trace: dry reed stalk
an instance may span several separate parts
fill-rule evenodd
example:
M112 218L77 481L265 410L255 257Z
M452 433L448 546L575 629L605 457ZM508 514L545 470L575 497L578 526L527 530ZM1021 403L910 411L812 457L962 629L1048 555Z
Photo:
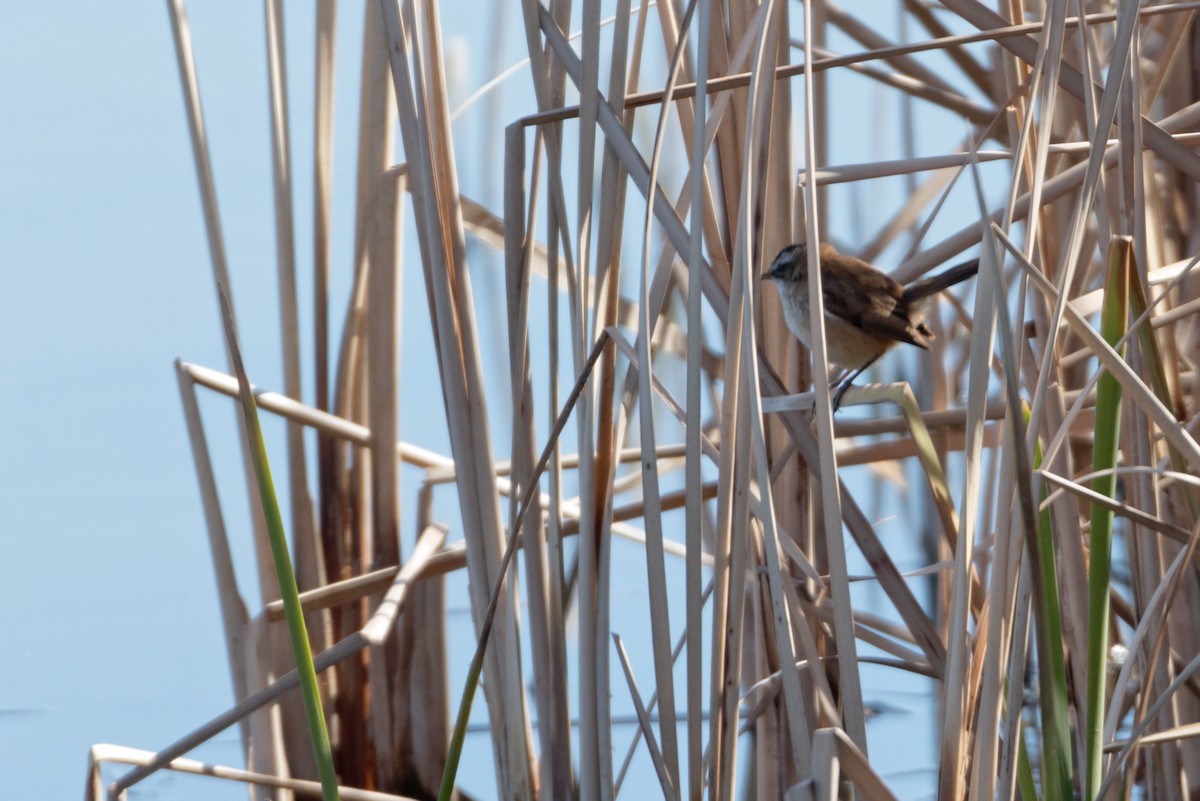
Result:
M196 398L194 381L181 362L176 360L176 372L187 429L200 491L218 595L235 700L244 698L249 694L246 678L241 668L245 655L244 629L248 621L248 614L244 600L238 591L234 567L210 455ZM248 726L244 721L238 724L244 749L250 743Z
M280 299L282 355L285 395L300 401L301 379L298 310L296 283L295 242L290 134L288 117L286 61L283 10L278 0L265 0L270 109L275 197L276 237ZM302 586L311 587L322 581L317 560L317 544L312 526L312 513L308 492L303 437L299 425L289 423L287 428L289 492L299 580Z
M440 51L441 43L436 5L424 4L421 31L402 19L398 4L383 4L393 76L405 148L410 157L419 237L423 240L424 266L438 344L440 370L455 461L460 467L460 504L468 540L468 568L476 578L471 587L476 623L481 627L489 586L498 581L503 542L496 491L491 478L493 462L485 412L485 402L459 206ZM529 751L529 727L522 684L517 626L514 576L508 590L500 593L501 611L495 645L487 651L489 682L484 685L491 707L499 786L506 797L521 798L535 791L536 777ZM404 29L413 31L413 43L418 52L410 67ZM430 50L427 64L421 56L422 41Z
M283 10L278 0L264 0L274 196L276 247L284 389L286 396L300 400L301 378L291 154ZM315 587L324 582L307 483L307 469L302 428L290 421L287 426L287 469L290 519L297 582L302 590ZM311 779L318 775L311 748L300 738L287 738L284 742L290 772L300 778ZM303 710L295 698L290 698L280 706L285 731L303 731L305 726ZM324 645L326 628L321 616L306 621L313 646L319 650ZM271 671L275 674L285 672L292 659L286 649L276 649L271 656Z
M379 5L369 4L364 15L359 90L357 162L354 176L355 207L352 263L354 283L345 317L332 380L330 406L339 417L370 424L365 410L369 389L364 378L368 287L371 278L368 254L373 200L382 198L388 178L381 175L390 162L395 127L394 102L389 84L385 41ZM331 581L353 575L359 565L373 565L375 556L370 547L369 519L365 513L371 498L365 487L371 465L364 463L371 442L368 428L360 450L339 442L330 443L328 475L322 483L320 501L326 571ZM334 744L342 772L369 787L390 771L386 758L377 759L374 771L369 760L356 755L373 753L371 726L379 724L374 719L385 714L382 704L377 715L371 715L362 700L368 684L367 666L357 653L336 668L338 736ZM339 642L365 625L365 607L353 604L331 610L332 637Z
M618 634L614 634L613 639L625 674L631 697L635 707L643 736L644 737L658 776L664 799L679 800L680 794L666 761L658 746L649 717L646 704L642 702L625 647Z
M818 767L813 778L813 798L832 801L840 797L839 773L843 770L854 787L869 801L896 801L894 797L880 777L871 770L867 757L841 729L825 728L817 731L814 740L814 762Z
M227 287L232 310L232 291L217 201L216 192L190 33L183 0L169 0L168 9L188 122L190 139L201 199L214 283L214 287ZM252 502L250 514L260 592L264 603L274 599L275 594L265 521L260 507ZM256 766L269 774L278 771L281 766L276 760L277 742L267 721L260 714L251 723L261 734L245 743L247 750L254 755ZM254 497L254 481L244 421L237 415L245 484L250 497ZM240 658L251 659L255 642L241 652ZM244 690L251 691L257 686L248 678L242 685ZM227 637L244 637L246 629L234 636L227 629ZM266 797L260 789L255 794L256 799ZM227 354L231 373L232 357ZM251 743L256 743L257 747L251 750Z
M286 791L297 791L308 797L319 796L321 791L319 782L283 777L201 762L193 759L177 758L167 764L164 769L192 775L205 776L267 788L275 788ZM87 801L99 801L104 795L100 777L100 769L103 764L119 764L141 766L149 764L155 755L151 752L121 746L97 745L91 748L89 755L89 773L91 777L85 797ZM348 786L339 786L339 796L347 801L413 801L411 797L359 789Z
M329 313L328 282L331 250L330 241L330 221L332 209L333 114L335 101L333 97L337 6L335 0L318 0L317 11L314 95L314 143L313 164L314 186L313 221L313 323L316 408L329 411ZM318 485L322 488L319 497L329 491L331 475L331 457L328 440L318 434Z
M825 349L825 332L822 322L824 305L816 247L809 250L809 274L815 278L809 285L809 303L811 308L813 369L816 398L814 414L817 425L818 461L805 461L822 476L820 506L825 537L825 555L829 565L831 594L835 610L833 636L838 656L839 682L845 727L853 743L865 753L867 749L865 719L853 627L846 562L841 544L842 526L841 484L833 444L833 417L829 385L821 378L830 372ZM814 94L818 88L811 69L813 46L812 7L806 4L804 15L805 72L804 77L804 126L806 189L805 203L806 219L805 242L820 242L819 206L814 177L817 155Z
M647 561L656 685L655 697L661 697L660 720L664 789L670 789L676 798L681 798L675 707L676 702L663 546L662 508L657 455L654 448L646 449L641 463L647 538ZM653 208L647 204L644 226L639 304L641 312L637 327L638 383L643 389L639 396L639 433L641 442L656 442L652 391L648 391L653 384L651 349L654 327L650 317L651 307L649 265ZM666 48L672 52L666 95L670 99L673 88L687 71L684 46L686 39L679 36L675 20L669 4L658 4ZM650 194L654 193L657 183L668 116L666 104L660 111L650 168ZM689 104L681 104L679 108L681 126L686 136L692 123ZM696 6L693 0L684 15L682 26L687 28ZM631 692L636 691L631 672L626 666ZM692 553L692 559L698 559L699 553ZM689 746L694 737L689 734Z
M318 0L315 45L313 144L313 345L316 409L330 411L329 312L330 222L332 211L333 145L333 84L335 56L336 3L332 0ZM323 532L331 528L331 505L325 501L335 493L336 479L332 438L318 431L316 438L316 506L310 518L315 524L313 548L323 584L335 580L330 575L329 546ZM337 638L340 632L336 613L331 613L320 631L322 638ZM340 719L347 708L341 695L335 692L327 699ZM357 785L363 783L361 772L343 767L342 780ZM332 745L337 759L339 742Z
M367 417L371 422L370 460L370 513L373 554L372 566L401 566L399 479L395 448L398 437L399 361L397 347L401 290L397 269L402 251L403 216L400 204L405 178L390 171L375 175L365 241L368 303L365 328L367 377L366 388ZM368 655L368 681L375 701L370 720L378 781L385 788L403 787L408 783L433 787L438 773L413 780L408 774L409 761L395 757L402 749L403 738L395 732L403 728L410 681L399 651L416 647L415 641L381 637Z
M699 282L689 280L687 289L686 398L684 429L686 433L685 521L687 556L685 579L687 652L685 689L688 724L687 753L688 798L692 801L699 801L703 796L703 730L701 718L703 701L703 662L702 617L704 599L699 589L702 579L701 565L703 498L699 490L702 480L701 441L701 355L703 348L701 316L702 302ZM712 19L712 3L700 3L696 29L696 118L692 133L689 170L691 177L703 175L707 181L706 158L707 76ZM690 237L687 258L690 273L701 269L703 242L702 222L697 222L697 211L703 199L702 182L692 179L690 189ZM711 592L714 582L710 581L705 595Z
M530 639L541 758L539 776L541 786L554 796L564 797L573 794L573 777L570 770L571 729L566 684L566 641L563 623L563 590L560 563L551 547L541 512L542 494L534 495L533 505L522 533L528 596L541 601L529 605ZM528 225L523 225L525 204L524 182L520 180L506 180L504 202L506 229L505 234L506 292L509 326L508 337L513 416L512 490L520 498L533 480L535 429L528 319L529 288L534 238L531 224L535 218L536 200L530 202ZM525 165L525 131L518 125L508 127L505 145L506 177L523 174ZM540 162L536 159L530 183L536 191ZM509 531L515 526L516 507L510 507Z

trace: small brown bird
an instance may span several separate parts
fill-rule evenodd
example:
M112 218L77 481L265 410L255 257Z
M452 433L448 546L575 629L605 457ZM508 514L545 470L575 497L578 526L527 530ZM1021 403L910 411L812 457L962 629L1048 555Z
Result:
M917 281L906 287L876 268L859 259L839 253L832 245L822 244L819 251L825 316L826 348L829 360L850 371L849 377L839 383L831 405L836 412L846 390L862 372L896 344L902 342L926 349L934 335L925 322L923 300L975 275L978 269L978 259L962 263L936 276ZM779 293L788 327L806 346L810 346L810 326L807 251L807 244L795 244L782 248L763 277L773 279Z

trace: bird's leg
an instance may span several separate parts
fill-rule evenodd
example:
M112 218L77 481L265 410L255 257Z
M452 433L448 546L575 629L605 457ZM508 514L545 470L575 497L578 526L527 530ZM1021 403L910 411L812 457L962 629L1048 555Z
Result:
M855 379L860 375L878 359L880 355L876 355L856 370L847 378L841 382L832 400L832 411L836 412L840 405L841 400L844 394L850 387Z
M841 369L835 374L835 378L830 382L829 387L831 391L835 389L850 372L850 369Z
M835 414L840 406L841 400L844 394L851 385L852 379L850 379L840 384L832 399L832 410Z

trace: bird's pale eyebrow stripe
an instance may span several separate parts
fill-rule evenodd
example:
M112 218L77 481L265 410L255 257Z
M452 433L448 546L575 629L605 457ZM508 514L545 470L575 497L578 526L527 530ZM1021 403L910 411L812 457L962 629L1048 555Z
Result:
M799 249L799 245L793 244L782 249L771 263L772 268L776 265L782 262L791 260L795 253L797 253Z

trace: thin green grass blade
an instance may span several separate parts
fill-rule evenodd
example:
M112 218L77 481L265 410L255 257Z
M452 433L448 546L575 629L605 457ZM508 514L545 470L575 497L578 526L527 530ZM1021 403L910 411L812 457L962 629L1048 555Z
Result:
M251 456L268 531L272 553L300 683L300 687L324 801L339 800L338 785L309 642L285 533L274 488L256 406L241 356L230 304L224 286L218 286L227 343L239 385L239 398L245 420Z
M1019 795L1022 801L1038 801L1036 786L1029 760L1024 733L1023 731L1018 742L1017 783Z
M487 641L481 638L468 672L448 750L447 759L443 774L442 784L439 790L438 801L449 801L453 797L457 774L474 698L477 691Z
M1069 801L1073 800L1070 732L1066 668L1063 646L1062 613L1057 574L1052 518L1048 506L1039 512L1035 541L1029 543L1035 586L1033 594L1039 671L1043 754L1043 794L1048 801ZM1034 470L1039 470L1044 459L1040 439L1035 445ZM1027 423L1031 414L1027 404L1022 410ZM1047 498L1048 488L1042 484L1042 502ZM1022 756L1026 756L1021 742Z
M1095 800L1102 778L1102 757L1110 601L1112 530L1113 513L1108 507L1093 503L1091 511L1091 543L1088 575L1088 606L1086 798ZM1115 495L1116 477L1112 470L1116 466L1118 427L1122 397L1121 386L1112 374L1106 371L1098 381L1093 452L1093 471L1103 474L1092 483L1095 491L1110 498ZM1128 278L1133 260L1132 240L1119 238L1110 244L1104 301L1101 316L1101 337L1115 348L1125 333L1128 307ZM1123 358L1124 348L1116 350Z

